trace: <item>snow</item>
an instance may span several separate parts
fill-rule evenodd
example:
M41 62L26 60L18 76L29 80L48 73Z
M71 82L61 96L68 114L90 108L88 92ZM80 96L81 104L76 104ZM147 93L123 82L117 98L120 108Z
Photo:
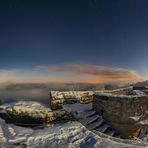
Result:
M34 148L38 147L45 148L95 148L119 148L123 147L136 148L148 148L147 146L142 146L129 144L121 142L121 141L109 139L110 138L101 137L90 131L79 122L70 122L58 124L54 124L41 127L32 128L28 128L14 125L15 124L6 124L4 120L0 118L0 139L1 147L8 148L8 147L15 148L17 144L19 148L21 144L22 145L27 145L27 148ZM10 107L25 109L29 109L50 110L46 105L36 102L28 102L20 101L22 102L17 102L9 104L5 104L1 107L8 108L12 108ZM75 112L77 111L77 117L81 119L85 116L84 112L92 109L92 104L82 104L78 103L76 104L68 104L63 106L65 110ZM90 111L89 113L88 111L88 116L90 113ZM92 111L91 111L92 114L94 112Z
M16 109L14 110L18 112L16 113L27 112L29 116L29 113L32 117L37 118L44 118L46 114L44 113L47 113L51 111L51 109L45 104L33 101L17 101L19 102L7 103L6 103L0 106L0 112L3 113L1 112L6 112L6 110L12 111L12 109Z
M6 103L2 105L1 104L1 108L14 108L20 110L18 109L30 110L28 109L35 110L33 109L44 110L46 109L47 110L51 110L48 105L38 102L34 101L18 101L16 102L10 103Z
M133 90L132 94L133 93L134 94L128 95L123 94L119 95L116 95L111 93L105 92L96 92L95 95L102 96L112 97L113 99L113 97L116 98L120 98L125 99L123 98L127 99L130 98L134 98L138 97L136 98L141 97L147 97L146 94L138 90Z
M131 147L140 148L140 146L138 146L127 144L116 142L109 139L103 138L102 138L99 136L86 129L83 125L78 122L68 122L68 123L52 125L44 128L45 129L36 129L36 130L28 128L20 127L13 125L11 125L16 133L16 136L15 136L11 139L8 138L8 135L6 135L7 141L8 144L11 145L11 146L19 143L28 145L27 146L27 148L33 148L38 147L49 148L81 148L79 147L84 148L109 148ZM0 121L1 122L4 124L4 122L5 121L1 120ZM19 135L21 132L21 136Z
M113 90L107 91L95 91L95 93L93 94L101 96L115 97L126 98L141 97L146 97L146 94L143 92L139 90L133 90L132 87L128 87L126 88ZM129 95L127 94L128 95L124 94L125 93L118 95L112 93L116 92L118 92L122 91L120 92L124 91L123 92L127 90L127 91L131 90L132 94Z
M92 103L86 104L76 103L74 104L69 104L63 105L63 109L68 111L69 112L77 113L75 117L78 119L85 118L83 117L87 114L83 114L85 113L85 111L93 109L92 108Z
M66 97L73 97L78 99L85 95L90 95L90 96L94 94L94 91L51 91L50 93L52 98L55 98L62 99Z

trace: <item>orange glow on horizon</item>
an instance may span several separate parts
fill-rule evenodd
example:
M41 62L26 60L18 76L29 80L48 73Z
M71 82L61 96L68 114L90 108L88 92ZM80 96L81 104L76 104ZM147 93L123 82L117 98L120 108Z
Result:
M94 78L82 80L81 79L77 80L67 80L60 78L35 78L21 79L17 78L19 79L14 78L16 79L0 79L0 83L83 83L98 84L108 83L123 82L135 82L139 81L144 80L143 78L139 77L127 77L123 78L101 78L97 79L97 78L92 79Z

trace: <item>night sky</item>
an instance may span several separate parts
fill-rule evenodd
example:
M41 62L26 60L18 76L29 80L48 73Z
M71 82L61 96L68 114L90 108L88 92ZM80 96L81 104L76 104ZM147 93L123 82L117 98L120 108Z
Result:
M108 82L115 81L116 79L124 81L125 80L138 80L142 78L147 78L148 74L147 66L148 56L148 0L39 0L0 0L0 71L1 81L23 81L28 80L34 82L49 80L61 82L65 81L96 82Z

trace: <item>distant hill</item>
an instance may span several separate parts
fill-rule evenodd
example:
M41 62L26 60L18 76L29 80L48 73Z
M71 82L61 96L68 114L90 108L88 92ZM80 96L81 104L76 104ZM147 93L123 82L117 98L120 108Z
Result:
M140 82L138 82L132 85L132 86L137 87L137 86L140 87L144 87L148 86L148 80Z

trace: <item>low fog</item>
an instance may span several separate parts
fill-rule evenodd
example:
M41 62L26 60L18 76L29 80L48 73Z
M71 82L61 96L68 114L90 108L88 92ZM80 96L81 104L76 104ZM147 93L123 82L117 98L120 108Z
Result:
M28 100L32 101L49 102L49 92L52 91L69 91L90 90L98 90L111 89L115 89L119 87L119 85L113 84L81 84L55 84L51 83L53 84L46 83L48 84L38 83L7 83L3 84L0 84L0 99L1 103L9 102L13 101Z

